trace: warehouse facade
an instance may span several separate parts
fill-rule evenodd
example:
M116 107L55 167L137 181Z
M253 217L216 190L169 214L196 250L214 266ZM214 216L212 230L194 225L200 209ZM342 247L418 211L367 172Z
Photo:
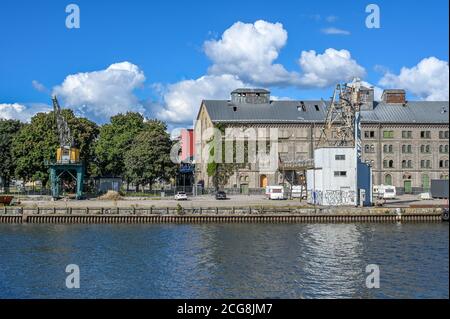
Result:
M362 88L359 97L361 105L361 150L363 160L371 164L373 185L383 184L396 186L399 193L418 193L429 189L431 179L448 179L449 159L449 101L407 101L405 90L385 90L380 101L374 101L374 93L372 88ZM327 110L327 102L315 100L275 101L270 99L270 92L263 89L237 89L231 93L231 100L203 100L194 126L196 155L196 181L202 183L207 187L212 187L211 179L208 175L204 149L207 143L203 138L205 131L220 124L221 126L260 130L266 130L265 134L270 135L270 129L278 129L278 154L280 163L292 163L311 160L322 130ZM243 190L285 183L285 174L280 170L270 172L262 171L256 162L238 170L229 180L226 188L239 188Z

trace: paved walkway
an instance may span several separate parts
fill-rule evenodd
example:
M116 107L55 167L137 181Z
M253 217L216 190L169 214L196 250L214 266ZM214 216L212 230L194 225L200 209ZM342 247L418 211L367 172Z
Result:
M264 206L268 207L273 206L309 206L305 200L296 199L290 200L268 200L262 195L254 195L250 196L244 195L231 195L228 200L216 200L212 195L205 195L196 197L188 197L188 201L177 201L172 198L155 199L133 198L126 198L118 201L90 199L91 200L70 200L48 201L42 200L38 201L34 200L22 200L21 205L25 207L105 207L129 207L133 206L138 207L175 207L179 204L184 207L188 208L211 207L254 206ZM408 207L411 205L446 205L448 201L442 199L424 200L420 200L414 195L403 195L394 200L387 200L386 207Z

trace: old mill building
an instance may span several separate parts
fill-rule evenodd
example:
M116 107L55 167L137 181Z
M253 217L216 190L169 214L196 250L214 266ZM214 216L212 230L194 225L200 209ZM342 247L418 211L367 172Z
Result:
M361 138L362 158L372 166L372 179L374 185L384 184L396 186L399 193L418 193L429 189L431 179L448 179L449 159L449 101L408 101L404 90L384 90L380 101L374 101L374 89L362 87L359 96L361 107ZM195 178L197 182L203 182L206 187L213 187L212 182L206 171L207 163L200 157L206 142L200 138L206 129L219 125L229 127L240 127L262 129L278 128L278 150L280 162L297 161L312 159L326 116L328 102L323 103L318 100L271 100L269 91L262 89L237 89L231 93L231 100L203 100L194 126L196 155L200 160L196 166ZM285 182L285 174L279 170L269 173L261 171L257 164L253 164L243 169L239 169L228 181L227 188L240 188L244 193L249 189L265 187L267 185L278 185Z

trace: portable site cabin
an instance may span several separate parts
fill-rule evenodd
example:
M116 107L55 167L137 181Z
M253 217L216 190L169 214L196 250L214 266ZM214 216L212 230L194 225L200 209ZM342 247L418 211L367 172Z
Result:
M325 147L314 150L314 168L307 170L307 183L308 203L312 204L328 206L340 206L344 205L359 206L370 206L372 202L372 191L371 168L358 157L354 147Z

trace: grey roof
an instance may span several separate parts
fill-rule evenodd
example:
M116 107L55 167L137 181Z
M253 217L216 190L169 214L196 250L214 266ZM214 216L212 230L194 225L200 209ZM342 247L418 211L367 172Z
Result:
M264 104L233 104L229 101L225 100L204 100L203 102L212 121L217 122L240 123L296 123L323 122L326 116L327 101L325 106L321 101L315 100L304 101L304 111L301 106L301 101L274 101ZM370 110L361 111L361 119L363 123L427 123L444 124L449 123L449 102L410 101L404 106L400 104L388 104L381 102L375 102L374 109ZM236 105L236 112L232 107Z

